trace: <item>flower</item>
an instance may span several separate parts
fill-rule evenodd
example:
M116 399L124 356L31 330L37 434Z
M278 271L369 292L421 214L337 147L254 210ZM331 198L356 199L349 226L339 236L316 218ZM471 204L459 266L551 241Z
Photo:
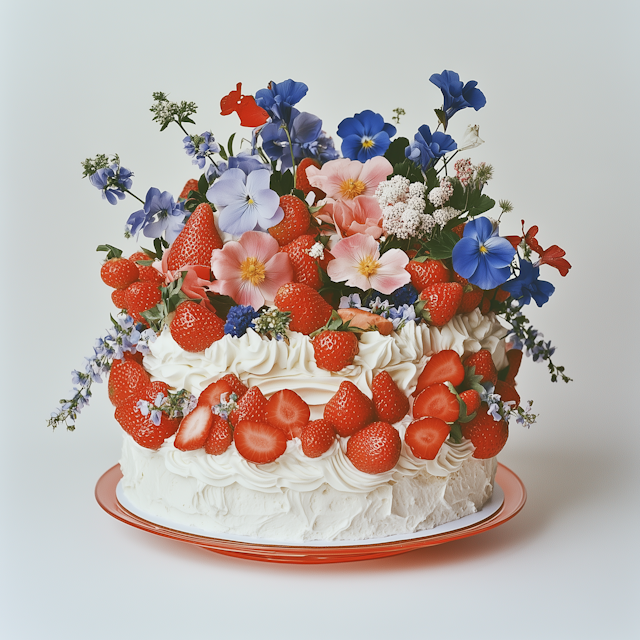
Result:
M460 81L459 76L456 72L445 70L440 74L433 74L428 80L441 89L444 100L443 109L447 120L460 110L468 107L472 107L477 111L486 104L486 99L484 95L477 87L477 81L471 81L464 84Z
M535 266L530 262L526 260L520 260L520 272L517 277L503 284L501 288L510 293L513 299L517 300L522 305L528 305L532 297L539 307L546 303L555 290L555 288L551 283L539 280L539 266Z
M468 125L466 129L462 143L463 146L459 148L459 151L463 151L477 147L485 142L479 136L479 125Z
M373 288L385 294L389 294L410 281L410 274L404 269L409 261L408 257L401 249L390 249L381 256L378 243L371 235L357 234L341 240L331 249L334 259L327 265L327 272L332 281L337 282L346 281L347 285L359 288L364 291Z
M260 316L260 313L256 311L252 306L247 306L239 305L230 308L227 317L224 327L224 333L237 337L243 336L246 332L248 328L252 326L253 320Z
M316 214L319 219L334 223L339 233L343 236L350 236L358 233L367 234L378 240L383 233L382 224L382 211L376 198L372 196L357 196L353 201L330 201Z
M374 157L383 155L390 145L390 138L396 134L396 129L393 125L386 123L381 115L368 109L349 118L344 119L338 126L337 135L343 138L342 152L345 157L363 162Z
M211 284L209 267L205 265L185 265L178 270L172 271L168 269L168 260L169 252L165 251L163 255L159 270L165 277L165 285L178 280L185 274L181 287L181 291L192 300L199 300L199 304L205 307L210 311L215 313L215 309L210 303L206 293Z
M101 168L89 176L91 184L102 191L102 197L113 205L117 204L117 199L122 200L125 196L124 192L131 188L132 184L132 172L116 163L112 163L111 166Z
M485 290L492 289L504 283L510 275L510 266L516 251L508 240L498 236L498 227L494 229L492 224L486 217L473 219L465 225L463 237L454 247L452 253L453 267L456 272L471 283Z
M132 213L127 220L127 232L131 235L136 235L142 230L146 237L157 238L164 233L167 241L171 244L179 234L183 227L186 214L183 203L175 203L172 195L168 192L160 192L158 188L152 187L147 192L143 209Z
M234 235L239 236L248 231L258 229L266 231L270 227L280 222L285 215L279 204L279 196L269 188L270 172L263 169L251 171L247 176L241 169L229 169L207 190L207 198L214 203L219 212L218 225L222 231Z
M230 296L238 305L249 305L256 309L272 302L280 286L293 280L293 270L288 254L280 251L279 243L267 233L256 231L248 231L241 236L240 240L227 242L222 249L215 249L212 254L211 267L216 279L209 288L213 292Z
M420 127L414 137L414 141L405 150L405 156L410 159L424 171L428 169L432 162L445 155L447 152L455 150L457 146L456 142L447 134L437 131L432 134L429 126L425 124Z
M280 83L270 82L267 88L257 91L255 99L258 106L266 110L271 117L277 120L282 120L289 126L291 119L292 106L296 104L306 95L308 88L306 84L289 79Z
M326 193L327 197L336 200L352 200L359 196L374 196L378 185L388 177L394 171L391 163L385 158L380 156L368 160L364 163L357 160L351 160L344 158L331 161L324 164L321 169L310 165L307 169L307 176L311 185L320 189Z
M203 169L206 163L206 158L208 153L220 153L220 145L216 142L212 132L208 131L198 136L187 135L183 140L185 152L190 156L194 157L192 164L197 165L199 169Z

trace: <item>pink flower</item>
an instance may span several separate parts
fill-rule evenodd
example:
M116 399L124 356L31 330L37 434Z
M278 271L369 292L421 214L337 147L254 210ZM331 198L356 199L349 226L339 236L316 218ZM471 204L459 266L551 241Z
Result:
M322 220L333 223L341 236L349 236L360 233L369 235L377 240L383 233L382 224L383 219L382 211L376 198L369 196L357 196L353 201L330 201L317 213L317 217Z
M208 300L206 292L210 287L212 283L209 279L210 277L210 268L204 265L188 265L183 267L179 270L172 271L168 269L168 259L169 251L165 251L163 255L162 263L156 262L153 266L165 276L165 286L179 279L185 271L187 272L181 288L181 291L191 299L200 299L200 304L209 310L215 313L215 309Z
M410 282L410 274L404 269L409 261L408 255L399 249L390 249L381 256L379 250L378 242L369 235L361 234L356 234L341 240L333 247L332 252L334 259L328 264L327 272L332 281L337 282L345 281L348 286L356 287L364 291L373 288L384 294L390 294L398 288Z
M210 287L210 291L229 296L239 305L250 305L257 310L266 303L272 303L280 286L293 280L293 270L288 254L280 251L279 243L267 233L256 231L249 231L242 234L240 240L227 242L222 249L215 249L212 254L211 267L216 280Z
M326 193L327 197L336 200L352 200L359 196L373 196L379 183L385 180L393 172L393 168L389 161L382 156L377 156L363 163L355 160L341 159L330 161L324 164L321 169L310 165L307 169L307 176L311 185L320 189Z

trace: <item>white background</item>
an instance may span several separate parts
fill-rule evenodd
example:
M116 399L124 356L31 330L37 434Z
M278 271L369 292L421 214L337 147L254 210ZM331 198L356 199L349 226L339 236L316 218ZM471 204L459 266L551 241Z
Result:
M638 382L637 364L638 266L638 5L636 1L402 1L259 2L7 0L0 7L2 238L2 404L0 544L0 636L7 639L222 638L638 638ZM495 198L509 198L517 207L500 231L517 234L520 218L539 225L541 245L560 244L574 268L565 279L548 267L544 273L558 289L544 309L530 309L535 325L559 347L555 358L575 380L569 385L550 383L545 367L526 361L519 378L522 397L534 399L540 422L528 431L516 426L500 460L522 477L530 496L524 510L510 523L480 536L388 559L328 566L278 566L218 556L132 529L105 515L92 497L96 480L118 460L121 435L102 386L72 434L44 426L49 413L71 388L69 371L79 367L109 323L109 290L100 282L98 244L106 242L132 250L121 236L125 218L137 207L130 198L112 208L81 175L80 160L98 153L119 153L124 165L135 172L134 191L142 196L151 185L178 194L187 178L196 176L175 127L160 133L149 112L152 91L167 91L173 100L193 100L200 106L194 133L211 128L223 141L237 126L237 116L219 117L219 99L241 81L246 94L290 77L307 83L310 91L299 107L320 116L331 134L342 119L368 108L390 117L395 106L407 110L398 132L410 138L421 123L433 124L442 96L427 78L445 69L457 70L463 80L476 79L488 102L479 113L467 109L455 116L449 132L458 139L467 124L478 123L485 144L468 155L494 164L496 178L485 191Z

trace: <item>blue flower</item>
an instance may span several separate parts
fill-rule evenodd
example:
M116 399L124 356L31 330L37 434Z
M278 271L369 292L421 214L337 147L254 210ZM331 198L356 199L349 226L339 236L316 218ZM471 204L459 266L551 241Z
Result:
M538 307L546 303L555 290L555 287L549 282L539 280L539 266L535 266L530 262L526 260L520 260L520 272L518 276L502 285L502 289L509 292L514 300L518 300L521 305L528 305L533 297Z
M136 235L142 230L146 237L155 238L160 237L164 232L167 242L172 243L184 226L184 221L186 214L183 203L176 204L171 194L167 192L162 192L153 187L147 192L143 209L132 213L127 220L127 230L129 234Z
M246 332L248 328L252 326L254 319L260 316L259 312L255 311L253 307L249 305L239 305L230 308L227 317L224 327L224 333L237 337L243 336Z
M187 135L183 140L185 152L190 156L194 157L192 164L198 165L199 169L203 169L206 163L207 153L219 153L220 147L211 132L207 131L198 136ZM196 143L198 146L196 150Z
M444 99L443 110L448 120L458 111L468 107L472 107L477 111L486 104L486 99L484 95L477 87L477 81L471 81L464 84L460 81L459 76L456 72L446 70L439 74L433 74L429 81L441 89Z
M404 305L412 305L418 298L418 293L411 283L409 283L397 289L390 294L383 294L377 290L372 290L370 296L372 300L379 298L384 301L388 301L393 307L401 307Z
M343 139L341 148L344 157L363 162L375 156L384 155L390 145L390 138L396 134L396 129L393 125L386 123L381 115L370 110L366 110L352 117L344 119L338 126L337 135Z
M424 171L428 169L432 162L443 156L448 152L455 150L457 146L456 142L447 134L437 131L432 134L429 126L425 124L420 127L414 137L414 141L405 150L406 157L410 159Z
M269 188L270 178L270 171L263 169L253 171L247 175L241 169L233 168L227 170L207 191L207 199L214 204L220 213L218 223L221 230L232 235L239 236L247 231L256 230L266 231L270 227L280 222L284 218L284 213L279 205L279 197L277 193Z
M256 104L267 111L272 118L283 121L289 126L291 122L292 107L296 104L306 95L308 88L306 84L298 82L289 79L280 83L270 82L268 88L259 90L255 96Z
M456 272L471 283L485 290L492 289L504 283L511 273L510 266L516 251L508 240L498 236L498 227L494 229L492 224L487 218L483 217L472 220L466 224L462 239L454 246L452 254L453 267Z
M131 188L133 173L127 169L115 163L109 167L101 168L89 177L91 184L102 191L102 197L113 205L117 204L117 199L122 200L125 196L125 191Z
M317 145L316 141L321 132L322 122L317 116L304 112L300 113L295 109L291 109L291 116L292 123L289 129L289 135L291 139L291 146L282 122L273 122L264 126L261 132L263 140L263 151L273 160L282 160L281 171L284 171L292 167L291 149L296 162L309 155L314 155L313 150Z

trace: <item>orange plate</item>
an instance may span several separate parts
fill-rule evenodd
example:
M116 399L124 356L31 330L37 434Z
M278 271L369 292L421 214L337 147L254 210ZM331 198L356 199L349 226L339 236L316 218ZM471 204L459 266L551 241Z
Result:
M477 524L444 533L406 540L381 543L329 547L262 544L247 543L195 535L160 526L136 516L122 507L116 497L116 487L122 476L119 465L112 467L98 481L95 491L97 501L104 510L118 520L147 532L201 547L209 551L252 560L301 564L319 564L373 559L390 556L471 536L494 528L513 518L524 506L526 499L526 490L518 476L502 464L498 464L496 480L504 492L504 502L497 512Z

